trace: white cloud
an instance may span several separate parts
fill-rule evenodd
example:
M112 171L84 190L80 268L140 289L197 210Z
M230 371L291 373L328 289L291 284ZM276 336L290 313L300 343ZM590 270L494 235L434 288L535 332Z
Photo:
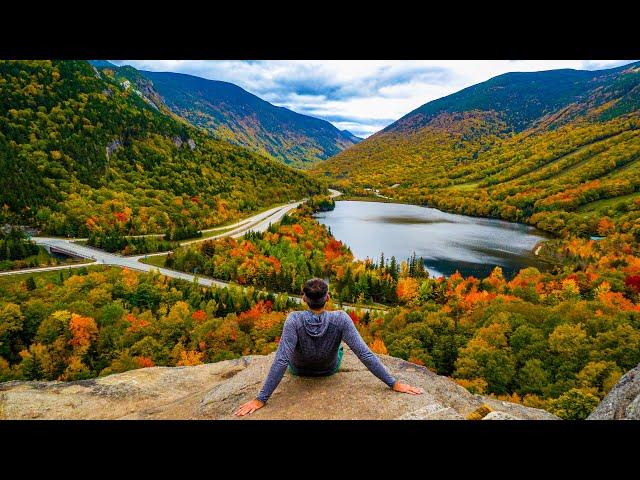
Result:
M139 69L186 73L210 79L231 82L272 103L305 114L325 119L342 129L347 129L360 136L369 136L414 109L428 102L504 73L518 71L536 71L566 68L593 70L618 66L630 62L617 60L503 60L405 61L365 60L259 61L155 60L124 60L113 62L117 64L129 64Z

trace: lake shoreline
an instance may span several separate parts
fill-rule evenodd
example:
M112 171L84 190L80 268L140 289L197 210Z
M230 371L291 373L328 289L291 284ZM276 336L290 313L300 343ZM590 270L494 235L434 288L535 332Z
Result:
M388 260L394 255L399 262L408 259L414 251L418 257L422 257L426 267L433 276L449 276L457 270L462 274L482 278L488 276L495 266L500 266L508 277L516 274L520 269L533 266L545 271L552 265L535 254L540 244L551 239L548 234L530 225L498 219L465 215L448 212L432 207L369 197L357 200L352 197L343 198L336 201L336 209L331 212L324 212L313 216L321 223L330 227L335 238L342 241L350 247L356 258L361 259L369 258L376 262L382 252Z
M413 203L409 203L388 197L354 196L342 195L340 199L334 201L337 202L360 201L374 203L391 203L401 205L413 206L432 209L453 215L457 215L475 219L486 219L499 221L511 224L515 224L533 228L546 238L540 243L560 238L555 235L530 224L521 222L512 222L499 217L461 214L449 211L423 204ZM530 250L534 255L538 256L541 246L537 244ZM550 263L549 261L541 258L541 260Z

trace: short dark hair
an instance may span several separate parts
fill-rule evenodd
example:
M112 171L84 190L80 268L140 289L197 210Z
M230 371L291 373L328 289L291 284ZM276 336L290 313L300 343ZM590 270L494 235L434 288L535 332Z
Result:
M323 307L327 301L328 285L323 279L317 278L313 278L305 282L302 290L307 299L306 302L309 307L314 309L318 309Z

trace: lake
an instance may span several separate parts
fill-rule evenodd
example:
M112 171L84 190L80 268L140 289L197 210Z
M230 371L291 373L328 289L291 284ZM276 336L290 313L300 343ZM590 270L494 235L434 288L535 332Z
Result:
M496 265L501 266L505 277L511 278L522 268L534 266L542 270L548 265L538 259L533 252L536 243L547 238L544 233L530 226L493 219L479 218L442 212L437 209L405 204L353 201L337 201L335 210L316 214L316 220L330 228L335 238L348 245L356 258L363 260L368 257L378 262L382 251L388 261L394 255L398 262L408 259L414 251L418 257L423 257L425 265L431 276L449 276L457 270L464 276L472 275L478 278L486 277Z

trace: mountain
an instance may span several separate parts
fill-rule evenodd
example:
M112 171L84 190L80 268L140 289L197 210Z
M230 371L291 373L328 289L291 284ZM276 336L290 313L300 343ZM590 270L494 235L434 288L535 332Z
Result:
M255 397L274 358L274 353L265 356L255 355L196 366L143 368L93 379L67 382L13 381L0 384L0 419L239 419L232 414L239 405ZM373 419L449 420L484 419L558 420L555 416L543 410L473 394L446 377L437 375L426 368L394 357L380 355L381 360L391 373L425 390L424 395L409 395L393 392L370 373L349 349L345 348L343 365L338 373L330 377L307 379L286 374L265 407L243 419Z
M115 228L131 233L161 233L179 225L188 224L195 228L213 226L274 204L301 198L322 191L323 187L308 175L245 148L212 138L207 133L172 114L163 113L145 93L107 69L100 71L85 61L1 61L0 66L0 179L1 203L0 221L33 225L57 235L86 235L93 230L109 230Z
M351 139L352 140L354 144L359 142L363 140L362 138L358 137L347 130L342 130L341 133L343 133L346 137Z
M397 200L430 205L454 212L528 222L555 233L596 234L597 223L603 216L622 217L640 196L640 131L640 62L598 71L559 70L528 73L508 73L421 106L374 135L314 167L315 173L329 178L337 186L353 193L365 193L365 188L378 189L380 194Z
M114 69L118 68L116 65L108 61L104 60L90 60L89 63L98 69L109 68Z
M358 142L359 138L347 131L341 131L326 121L294 112L283 107L275 106L231 83L206 79L185 74L166 72L139 71L130 66L118 67L118 73L128 78L140 89L152 96L151 91L158 95L156 104L159 108L163 106L197 126L207 129L218 138L244 147L292 166L305 167L325 159Z
M535 126L570 105L572 109L553 121L556 125L565 123L578 115L615 99L618 105L614 113L618 115L636 110L640 107L640 96L637 90L637 79L629 78L626 72L640 68L640 61L638 63L600 71L585 71L566 69L527 73L517 72L500 75L482 83L464 89L451 95L429 102L406 115L383 130L387 132L398 131L414 131L426 126L440 114L457 114L469 112L496 112L496 120L504 122L506 130L518 132Z

